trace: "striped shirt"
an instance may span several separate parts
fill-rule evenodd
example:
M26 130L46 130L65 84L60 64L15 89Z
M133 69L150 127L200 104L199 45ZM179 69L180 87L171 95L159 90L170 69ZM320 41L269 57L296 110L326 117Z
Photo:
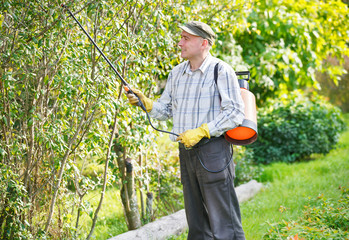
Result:
M165 89L158 101L154 102L152 111L150 112L150 116L159 120L166 120L173 117L173 132L179 134L189 129L193 129L201 126L202 124L207 123L209 129L210 135L217 137L222 135L227 131L241 124L244 118L244 104L241 97L241 93L237 78L233 69L226 63L208 54L208 55L198 70L191 71L189 60L178 65L170 72ZM219 62L217 86L214 79L214 67ZM171 141L175 141L176 137L170 134Z

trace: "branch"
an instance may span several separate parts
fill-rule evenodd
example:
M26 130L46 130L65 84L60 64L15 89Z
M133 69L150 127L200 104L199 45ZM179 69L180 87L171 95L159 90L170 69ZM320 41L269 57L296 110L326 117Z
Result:
M94 216L90 232L86 240L89 240L91 237L93 233L96 223L98 216L98 214L101 208L104 197L107 181L107 176L109 160L111 149L113 142L114 137L116 132L117 126L117 118L118 112L116 112L114 118L114 123L112 133L110 137L108 147L105 163L104 173L104 177L103 186L100 199L99 204L94 214Z
M66 162L69 156L70 150L80 131L83 125L84 121L83 119L85 119L89 107L90 106L86 105L84 112L78 127L74 135L69 141L68 146L62 161L61 165L57 182L54 188L54 194L51 203L50 207L49 214L47 221L45 225L45 230L43 231L47 232L48 229L53 215L55 202L58 194L58 192L63 175L64 170Z
M232 2L228 1L227 3L222 6L222 7L218 9L213 13L211 15L207 20L207 22L210 22L214 16L223 11L224 11L224 10L229 4L230 3ZM236 9L237 9L244 6L246 4L244 3L238 5L228 10L237 11Z
M57 18L51 25L47 26L39 33L34 36L32 36L27 40L27 44L28 43L35 38L37 39L38 38L45 34L46 32L50 30L62 19L64 15L63 14ZM84 5L84 6L74 13L74 15L79 13L80 12L88 6L93 3L97 1L95 0L90 2L89 2ZM74 1L69 1L72 2Z

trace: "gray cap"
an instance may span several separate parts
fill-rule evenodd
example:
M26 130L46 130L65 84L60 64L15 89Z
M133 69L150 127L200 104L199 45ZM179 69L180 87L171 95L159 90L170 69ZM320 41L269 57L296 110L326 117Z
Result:
M204 23L197 21L193 21L179 27L181 28L181 29L193 35L203 37L201 38L207 39L211 46L212 45L213 45L215 37L216 37L215 34L211 28L211 27Z

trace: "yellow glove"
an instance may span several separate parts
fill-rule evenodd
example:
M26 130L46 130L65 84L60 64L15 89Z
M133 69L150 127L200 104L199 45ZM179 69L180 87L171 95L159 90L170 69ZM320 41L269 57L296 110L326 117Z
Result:
M209 132L208 125L205 123L199 127L195 129L191 129L186 131L185 132L180 134L180 136L175 140L178 141L179 141L185 145L185 147L189 148L194 146L195 145L204 137L210 138L210 134Z
M130 104L133 105L137 106L137 104L139 101L139 100L140 99L144 105L146 109L147 112L150 112L152 110L153 106L153 101L145 96L144 95L143 93L136 89L132 89L132 92L136 94L136 95L140 98L138 99L134 94L125 93L128 99Z

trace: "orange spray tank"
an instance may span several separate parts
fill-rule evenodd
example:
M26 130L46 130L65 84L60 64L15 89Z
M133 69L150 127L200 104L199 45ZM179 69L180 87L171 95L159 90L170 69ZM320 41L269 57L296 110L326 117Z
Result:
M238 145L247 145L255 142L258 136L257 125L257 119L256 102L255 97L253 93L249 91L249 83L248 83L250 76L250 71L244 71L242 72L236 72L236 76L249 76L246 78L238 79L240 87L242 99L244 103L245 107L244 114L245 112L245 118L242 123L242 124L235 128L230 130L225 133L225 139L231 143Z

